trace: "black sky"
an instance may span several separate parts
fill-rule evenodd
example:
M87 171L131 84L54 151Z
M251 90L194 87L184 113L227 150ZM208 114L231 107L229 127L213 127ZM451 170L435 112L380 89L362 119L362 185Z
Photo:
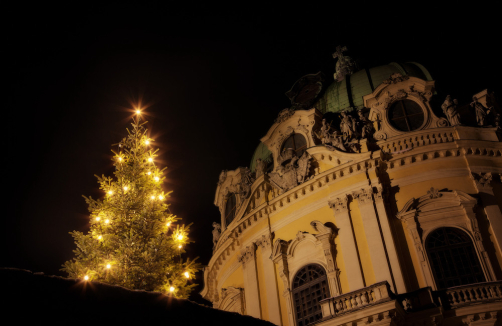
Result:
M101 196L94 174L112 175L111 146L123 137L130 122L132 105L141 101L148 115L148 127L161 150L162 166L168 166L166 190L174 190L171 209L187 223L193 222L191 237L196 242L189 247L189 257L200 256L201 263L208 264L212 246L211 223L219 220L219 211L213 204L217 178L221 170L248 166L254 150L273 122L279 111L290 104L284 94L302 75L323 71L331 83L335 62L331 56L337 45L348 45L351 55L363 66L374 66L393 62L418 61L428 68L437 83L438 97L450 94L465 104L474 93L489 87L500 93L500 28L494 10L479 4L475 7L443 9L425 5L421 9L405 6L384 8L382 3L365 6L362 2L349 5L313 6L311 2L299 6L275 7L246 4L227 6L188 4L175 7L169 3L146 5L116 3L94 5L82 2L64 6L59 5L19 6L6 8L2 24L3 89L7 114L7 146L3 151L4 183L0 259L0 267L17 267L60 276L60 265L72 257L73 241L68 232L74 230L87 231L88 212L82 195Z

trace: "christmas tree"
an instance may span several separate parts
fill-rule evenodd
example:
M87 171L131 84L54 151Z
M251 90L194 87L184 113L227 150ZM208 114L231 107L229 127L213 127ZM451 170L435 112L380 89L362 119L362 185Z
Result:
M132 125L132 130L127 129L128 135L118 145L118 150L114 152L113 163L115 167L114 177L97 176L100 187L105 193L104 198L96 200L90 197L84 197L88 205L90 214L90 231L86 234L76 231L70 232L76 242L75 258L64 263L62 270L68 273L69 277L100 281L133 289L140 289L150 291L157 291L180 298L187 298L194 285L188 283L200 266L192 260L182 258L185 246L190 242L188 236L189 226L179 225L177 217L170 213L166 201L170 193L165 193L162 189L165 168L161 170L154 164L158 149L153 151L151 144L153 140L148 137L145 122L141 122L141 111L137 110Z

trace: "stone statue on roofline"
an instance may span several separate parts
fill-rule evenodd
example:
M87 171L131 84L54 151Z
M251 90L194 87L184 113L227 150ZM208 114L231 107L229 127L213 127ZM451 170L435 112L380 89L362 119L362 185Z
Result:
M330 138L329 130L331 129L331 125L327 125L326 123L326 119L324 119L322 120L321 135L321 140L322 144L325 144L330 142Z
M355 134L356 133L355 122L354 118L346 113L345 111L341 111L340 119L341 119L340 125L340 129L344 137L348 140L350 140Z
M364 116L364 114L362 110L358 110L359 121L361 133L361 137L364 138L369 138L374 132L374 127L372 122L368 118Z
M353 74L356 70L356 66L355 62L351 57L343 55L343 52L348 51L346 47L337 46L336 50L333 54L333 58L338 60L335 67L336 70L334 75L334 79L339 82L343 80L346 77L344 76Z
M449 122L451 126L461 125L460 124L460 115L457 109L458 102L456 98L452 100L450 95L447 95L447 96L444 102L441 107Z
M212 227L213 225L213 229L214 228L212 232L213 236L213 249L216 248L217 243L221 235L221 225L218 223L217 222L213 222Z
M257 180L261 175L265 174L266 166L266 162L260 158L257 158L256 162L255 171L255 176Z
M475 109L477 123L480 127L485 125L487 115L491 112L492 108L493 107L487 108L483 105L483 104L479 102L476 96L473 96L473 102L469 105Z

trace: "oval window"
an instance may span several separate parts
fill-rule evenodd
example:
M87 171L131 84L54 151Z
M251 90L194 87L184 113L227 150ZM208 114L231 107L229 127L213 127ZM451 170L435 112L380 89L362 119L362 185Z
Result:
M391 125L396 129L402 131L412 131L417 129L421 127L424 121L424 114L423 110L418 103L414 102L415 101L404 99L406 100L397 101L391 105L388 111L388 118Z
M307 147L307 143L305 138L300 134L293 134L287 138L283 143L281 150L281 154L284 150L289 149L293 149L293 150L298 158L302 156L304 152Z

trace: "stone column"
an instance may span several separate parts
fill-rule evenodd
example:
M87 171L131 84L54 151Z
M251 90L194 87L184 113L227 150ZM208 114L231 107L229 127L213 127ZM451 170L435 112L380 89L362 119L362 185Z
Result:
M295 325L294 310L290 285L289 275L289 271L287 259L287 249L289 245L285 240L277 239L274 243L271 259L276 264L281 278L283 282L284 288L282 295L286 300L287 310L289 325Z
M495 181L493 181L493 177L491 173L483 173L479 174L475 173L472 173L471 176L475 184L481 199L484 209L493 231L495 245L500 254L502 254L502 214L496 200L494 196L493 189L491 183Z
M244 280L244 290L246 305L247 314L257 318L261 318L260 298L256 265L255 256L256 249L256 245L253 243L241 251L241 255L238 257L238 261L242 264L243 268Z
M375 276L376 282L386 281L390 284L393 284L383 240L380 232L380 228L373 203L372 194L372 188L368 187L352 193L352 197L357 200L363 223L364 230L368 246L370 256Z
M261 257L263 264L265 279L265 285L269 316L269 321L277 325L281 326L283 325L282 321L278 294L278 290L277 281L274 263L271 258L272 252L272 234L267 234L269 235L264 235L255 243L261 247L262 257Z
M343 258L345 265L346 272L349 285L349 291L353 291L365 287L365 286L358 254L355 241L347 204L348 200L346 194L340 198L336 198L328 203L333 210L336 218L336 224L339 229L338 236L340 239L340 248L343 254Z

